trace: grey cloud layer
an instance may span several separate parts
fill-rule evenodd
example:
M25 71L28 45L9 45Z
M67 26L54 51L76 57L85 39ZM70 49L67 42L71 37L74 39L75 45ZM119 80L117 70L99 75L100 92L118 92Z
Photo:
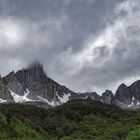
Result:
M84 82L87 81L89 88L92 87L91 83L98 89L100 86L100 89L108 87L112 87L116 88L116 84L117 85L123 81L127 83L129 83L139 78L140 72L139 74L140 66L139 60L140 58L140 39L139 41L140 33L140 25L139 27L140 20L136 17L140 17L140 11L139 7L140 5L140 1L136 0L135 1L131 0L127 0L120 4L115 7L114 11L116 15L116 19L113 20L113 23L109 23L107 27L105 29L100 35L96 37L87 45L88 47L83 49L83 51L78 54L78 57L82 58L86 61L82 62L82 66L80 70L82 75L86 76L83 79L83 86L85 85Z
M139 77L139 71L140 67L139 62L140 55L139 53L140 49L139 42L140 32L139 22L140 10L139 8L140 4L139 0L64 0L11 0L0 0L0 62L1 66L0 73L5 74L13 69L16 70L25 66L35 59L39 60L43 63L48 74L49 75L59 82L66 85L71 88L78 91L89 90L96 90L101 91L109 87L113 89L120 83L126 80L129 82Z

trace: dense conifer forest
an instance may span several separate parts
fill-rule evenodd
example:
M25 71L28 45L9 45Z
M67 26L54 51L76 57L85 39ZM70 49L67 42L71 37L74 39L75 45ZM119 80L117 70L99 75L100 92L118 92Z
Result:
M3 140L140 140L140 110L123 110L115 106L107 105L87 99L85 100L71 101L67 103L57 107L46 110L42 108L38 108L30 105L16 104L0 104L0 139Z

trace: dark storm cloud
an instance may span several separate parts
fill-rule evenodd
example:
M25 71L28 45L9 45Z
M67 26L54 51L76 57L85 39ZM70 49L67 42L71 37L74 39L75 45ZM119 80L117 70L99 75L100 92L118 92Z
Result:
M139 20L140 12L139 8L140 4L139 0L58 0L0 0L0 55L1 73L4 74L8 73L12 69L16 70L25 66L37 59L42 62L48 75L52 77L59 82L66 85L72 89L81 91L84 90L96 90L100 91L110 87L113 89L119 83L126 80L129 82L139 76L139 61L140 56L139 53L140 49L139 42L140 33Z

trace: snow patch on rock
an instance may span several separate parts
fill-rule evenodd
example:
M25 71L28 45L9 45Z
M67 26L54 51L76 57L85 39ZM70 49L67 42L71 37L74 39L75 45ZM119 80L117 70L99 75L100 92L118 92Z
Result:
M59 96L57 92L56 94L62 105L62 103L67 103L65 102L69 101L69 97L72 95L70 93L66 94L64 93L62 97Z
M130 107L139 106L140 104L139 100L138 102L134 96L132 97L132 101L130 105L127 106ZM136 105L135 106L134 101L137 101Z
M135 105L139 106L140 104L140 102L136 102L138 103Z
M14 99L15 103L20 103L24 102L35 101L33 100L32 100L27 97L29 93L29 90L27 88L25 93L24 91L24 96L21 96L15 93L9 89L10 92Z
M7 101L8 100L1 99L0 97L0 103L6 103Z
M53 101L48 101L48 100L40 96L37 96L39 99L40 100L52 106L56 106L60 104L56 102L52 100Z
M89 97L87 96L83 97L80 98L82 99L87 99Z
M40 96L37 96L40 100L49 104L51 103L46 99Z

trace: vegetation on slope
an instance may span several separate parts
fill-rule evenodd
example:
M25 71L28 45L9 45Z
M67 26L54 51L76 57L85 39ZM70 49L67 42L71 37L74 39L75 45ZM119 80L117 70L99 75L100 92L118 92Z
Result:
M64 140L140 140L140 111L138 110L133 111L129 110L122 110L117 107L109 105L105 105L99 102L88 100L79 100L75 101L72 101L60 106L46 110L29 105L14 104L0 105L0 139L5 140Z

